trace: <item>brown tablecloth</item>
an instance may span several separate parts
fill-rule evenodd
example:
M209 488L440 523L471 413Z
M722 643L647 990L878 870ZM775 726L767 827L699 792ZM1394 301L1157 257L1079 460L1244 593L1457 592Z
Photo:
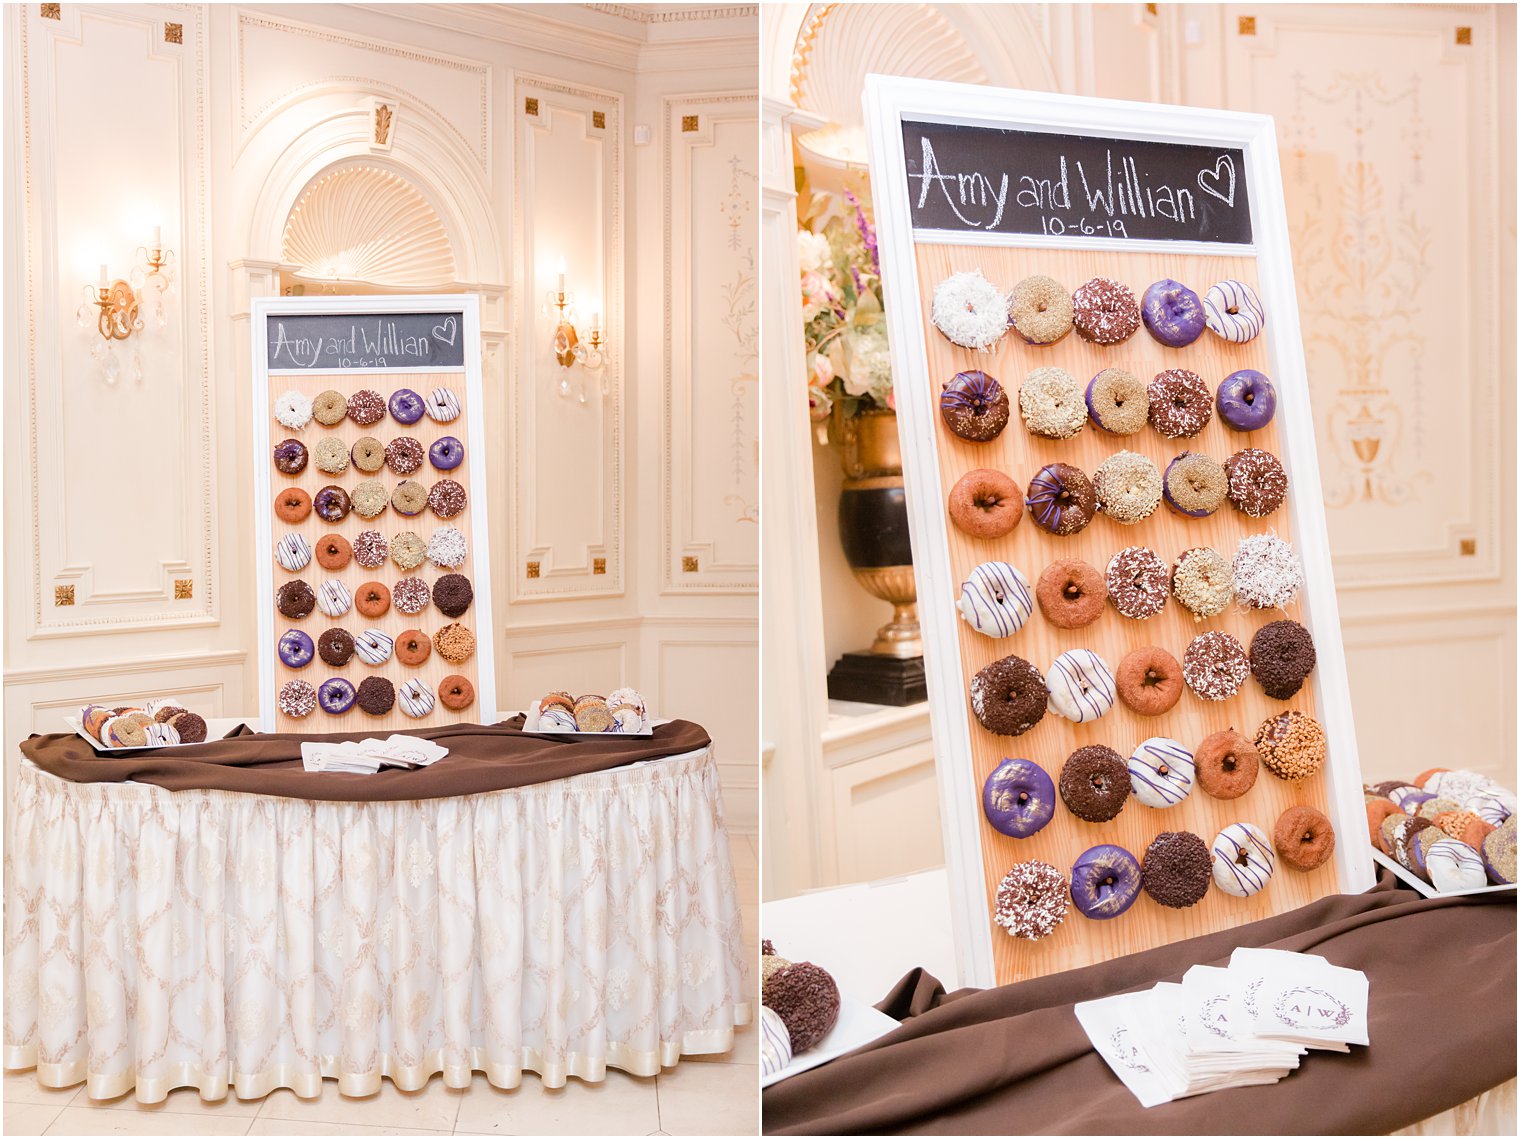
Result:
M110 757L99 755L76 734L34 735L20 745L23 755L44 771L72 782L143 782L173 790L214 789L322 801L397 801L452 797L530 785L699 750L711 744L707 731L693 722L677 720L658 726L649 737L610 734L595 738L524 735L521 715L496 725L456 724L401 733L439 742L451 752L432 766L415 769L383 769L373 774L315 773L303 770L299 745L304 741L337 742L397 734L389 731L327 734L257 733L243 727L221 740Z
M906 975L878 1008L904 1022L901 1028L846 1056L772 1086L762 1094L766 1134L1363 1134L1388 1133L1444 1111L1516 1076L1516 913L1514 892L1426 900L1382 870L1377 886L1363 895L1337 895L1264 921L1069 972L988 990L945 991L921 969ZM1092 1049L1072 1010L1078 1002L1176 980L1194 963L1223 965L1240 944L1313 952L1339 965L1361 969L1370 977L1369 1047L1353 1047L1349 1054L1310 1052L1296 1071L1276 1085L1226 1090L1144 1109Z

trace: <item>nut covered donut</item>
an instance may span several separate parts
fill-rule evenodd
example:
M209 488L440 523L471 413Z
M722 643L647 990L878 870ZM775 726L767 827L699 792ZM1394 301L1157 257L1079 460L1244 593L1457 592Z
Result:
M1029 344L1039 346L1054 344L1065 337L1073 328L1073 312L1071 295L1064 286L1052 278L1044 275L1035 275L1024 279L1017 284L1009 298L1009 320L1015 332Z
M1020 387L1018 398L1020 412L1027 428L1032 434L1051 439L1065 439L1076 435L1086 425L1088 414L1082 387L1072 375L1063 369L1048 366L1035 369L1029 373Z
M958 373L943 385L939 405L942 418L948 428L959 437L974 442L986 442L998 436L1006 426L1009 416L1009 401L1006 393L996 379L981 370L970 370Z
M993 662L977 672L970 683L970 700L973 711L982 725L989 731L1003 735L1020 735L1034 727L1046 715L1048 696L1044 676L1029 662L1014 654Z
M1150 516L1160 504L1162 497L1162 478L1154 463L1146 456L1123 449L1104 461L1094 473L1093 482L1098 509L1121 525L1135 525Z
M1003 537L1015 529L1023 516L1024 508L1023 496L1014 480L1002 472L989 468L981 468L969 472L958 480L949 496L948 511L957 528L970 536L987 540Z
M1119 699L1130 709L1140 715L1158 716L1172 709L1179 700L1183 686L1181 665L1168 651L1156 646L1144 646L1128 652L1119 664L1115 685Z
M1314 718L1300 711L1291 710L1263 722L1256 733L1255 741L1263 765L1276 776L1290 782L1298 782L1315 774L1322 768L1326 757L1326 737L1323 729Z
M1078 558L1053 562L1043 571L1036 586L1036 599L1045 618L1058 628L1071 629L1085 627L1101 616L1107 599L1107 588L1103 578L1094 567Z
M1084 394L1090 420L1098 427L1112 434L1129 435L1139 432L1148 422L1149 412L1148 385L1137 376L1121 368L1109 367L1097 373L1088 384Z
M1035 523L1051 534L1066 536L1079 532L1091 522L1096 510L1096 495L1091 479L1080 469L1065 463L1053 463L1045 466L1030 480L1026 504Z

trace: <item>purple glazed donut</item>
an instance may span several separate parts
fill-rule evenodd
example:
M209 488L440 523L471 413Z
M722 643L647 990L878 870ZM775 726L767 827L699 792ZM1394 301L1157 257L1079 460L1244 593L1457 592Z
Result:
M460 440L452 436L445 436L436 440L429 448L428 455L431 465L437 470L451 470L458 467L464 458L464 447Z
M1142 322L1155 340L1168 347L1181 348L1193 343L1205 331L1206 319L1201 300L1195 292L1175 280L1165 279L1148 286L1141 303Z
M314 644L310 636L301 630L289 630L280 637L277 647L278 655L283 664L292 669L300 669L310 664L314 655Z
M408 388L400 388L392 394L388 402L389 410L392 417L402 424L409 425L416 423L424 415L425 405L421 395Z
M1256 431L1267 426L1274 417L1277 403L1275 387L1264 373L1251 369L1241 369L1226 376L1217 390L1216 405L1220 418L1234 430L1244 432Z
M984 812L991 826L1001 833L1014 838L1026 838L1042 829L1054 816L1056 792L1053 780L1041 767L1027 759L1006 757L985 781L983 792Z
M1102 844L1083 851L1071 868L1070 891L1073 902L1083 915L1094 920L1107 920L1122 915L1133 903L1141 890L1142 876L1140 863L1130 852L1116 845Z
M324 682L318 690L318 703L326 713L336 715L346 712L353 704L355 697L355 690L351 683L340 677L333 677Z

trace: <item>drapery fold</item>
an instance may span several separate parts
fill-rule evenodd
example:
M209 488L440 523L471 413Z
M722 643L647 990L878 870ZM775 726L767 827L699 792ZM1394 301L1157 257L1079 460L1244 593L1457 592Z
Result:
M110 1098L134 1089L139 1102L159 1103L173 1087L196 1086L204 1098L257 1097L281 1086L314 1097L326 1076L351 1096L373 1093L384 1075L412 1090L440 1072L449 1086L464 1087L478 1069L502 1089L516 1087L526 1069L556 1088L572 1076L599 1082L609 1066L648 1076L685 1055L731 1049L734 1027L748 1022L739 906L711 748L684 755L533 786L455 798L386 802L317 802L212 790L171 792L142 784L66 783L23 762L11 806L7 857L5 1067L32 1067L43 1085L67 1086L86 1079L91 1097Z

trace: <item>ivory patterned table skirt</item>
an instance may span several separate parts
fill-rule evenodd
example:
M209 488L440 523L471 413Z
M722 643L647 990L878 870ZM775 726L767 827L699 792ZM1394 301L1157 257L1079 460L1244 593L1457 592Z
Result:
M557 1088L570 1076L601 1082L609 1066L648 1076L688 1054L725 1053L748 1020L741 916L711 749L541 785L460 798L387 803L327 803L218 791L169 792L146 784L70 784L22 762L9 815L6 856L4 1062L6 1068L33 1068L45 1087L87 1082L88 1095L160 1102L173 1087L195 1086L206 1099L260 1097L281 1086L313 1098L327 1076L347 1095L369 1095L387 1075L403 1090L417 1089L438 1072L450 1087L466 1087L477 1069L504 1090L518 1086L526 1069Z

